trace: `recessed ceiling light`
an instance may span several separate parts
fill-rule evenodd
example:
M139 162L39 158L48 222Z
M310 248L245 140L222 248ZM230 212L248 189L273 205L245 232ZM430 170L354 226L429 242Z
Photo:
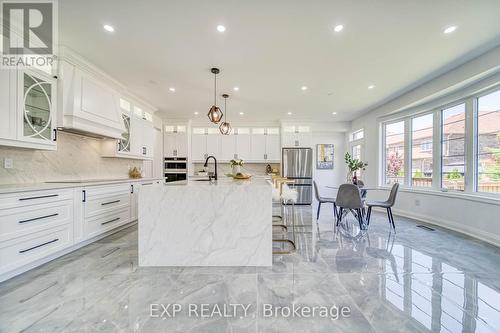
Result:
M239 91L239 86L238 88L237 86L232 89L235 91Z
M451 26L450 26L444 29L443 33L446 34L448 34L454 32L457 28L457 26L453 26L455 25Z
M200 113L196 111L195 110L194 115L198 115Z
M221 33L226 31L226 27L223 25L218 25L217 28L218 31L221 32Z
M239 112L240 115L244 115L244 112Z
M343 30L344 28L345 27L341 24L338 25L337 24L334 28L334 31L337 32L339 32Z
M102 27L107 31L110 32L114 32L115 30L113 26L106 24Z
M289 112L286 114L291 115L292 115L292 112Z
M171 87L170 86L169 91L174 92L177 90L173 87Z
M332 112L332 115L337 115L337 112Z
M309 88L306 86L302 86L301 89L303 91L307 90Z
M370 89L370 90L375 88L375 85L370 85L369 84L368 89Z

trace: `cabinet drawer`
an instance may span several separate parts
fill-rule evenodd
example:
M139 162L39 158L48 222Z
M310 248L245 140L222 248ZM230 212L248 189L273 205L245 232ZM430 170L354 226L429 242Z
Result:
M124 208L130 209L130 193L128 189L125 193L110 195L99 197L94 198L85 202L84 207L84 213L85 219L115 211Z
M73 200L66 200L64 201L58 201L50 203L33 205L27 206L0 210L0 242L20 237L46 229L65 224L72 223L73 217Z
M73 244L72 231L72 224L65 224L65 225L46 230L13 240L4 242L0 242L0 274L17 268L47 256L72 245Z
M73 197L73 189L58 189L54 190L35 191L27 192L15 193L0 195L0 209L4 209L18 207L25 207L27 206L54 202L72 199Z
M85 237L90 238L96 236L114 228L120 225L128 223L130 220L130 210L128 206L126 208L112 212L108 214L100 215L96 217L85 220Z

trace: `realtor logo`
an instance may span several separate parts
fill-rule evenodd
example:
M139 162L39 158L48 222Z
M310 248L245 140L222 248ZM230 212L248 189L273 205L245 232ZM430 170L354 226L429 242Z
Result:
M34 0L22 1L0 1L1 5L1 11L0 15L2 34L1 52L2 62L2 67L18 66L45 65L53 60L55 37L57 35L56 22L57 18L55 9L56 5L56 0Z

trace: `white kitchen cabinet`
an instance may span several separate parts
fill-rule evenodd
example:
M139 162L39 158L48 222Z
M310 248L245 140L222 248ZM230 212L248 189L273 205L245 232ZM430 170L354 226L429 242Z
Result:
M85 70L79 67L72 62L61 60L59 66L59 76L60 80L59 89L61 106L62 110L59 114L59 125L70 131L98 135L106 137L120 139L125 128L121 117L122 113L119 109L119 93L108 84L110 80L102 75Z
M236 154L235 158L240 159L244 161L249 161L251 158L250 152L251 150L251 145L250 134L242 134L238 133L235 137L236 141Z
M281 145L280 142L279 130L272 128L256 128L252 129L251 142L251 161L258 162L279 162L280 160Z
M264 132L261 133L255 130L254 131L251 136L251 152L250 156L251 156L250 160L256 162L261 162L265 160L266 150L266 136Z
M187 125L166 125L164 129L164 149L163 153L164 157L188 157L188 144Z
M141 188L149 186L160 186L163 184L161 180L153 180L155 181L135 182L130 184L130 191L131 195L130 204L130 221L134 221L138 219L138 204L140 192Z
M281 159L281 151L280 136L275 134L270 134L266 135L266 161L268 162L272 162L279 163Z
M283 143L283 147L310 147L312 143L312 134L309 126L284 126L282 131L283 133L282 139Z
M231 134L229 135L221 135L220 140L220 152L219 156L215 155L218 160L220 159L221 162L226 162L237 158L237 145L236 143L237 135Z
M220 153L220 144L222 135L219 133L212 133L208 132L207 136L206 134L206 139L207 143L206 144L207 148L206 153L207 157L209 156L213 156L217 157Z
M195 131L194 131L192 136L191 143L191 158L192 162L204 162L207 156L206 153L207 149L206 142L207 144L206 136L208 136L204 133L195 133Z
M0 125L0 145L6 145L18 147L38 149L55 150L57 137L56 129L57 97L56 80L46 73L36 69L18 69L16 70L2 70L0 74L0 99L0 113L2 117L2 125Z
M153 155L154 139L154 131L153 124L147 120L138 118L134 115L131 120L131 150L133 155L145 159L151 159Z

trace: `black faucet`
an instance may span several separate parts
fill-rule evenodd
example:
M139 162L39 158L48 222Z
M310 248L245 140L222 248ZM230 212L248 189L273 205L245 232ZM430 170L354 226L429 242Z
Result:
M207 157L205 162L204 167L207 167L208 163L208 161L211 157L214 160L215 164L215 173L214 178L216 181L218 177L217 176L217 161L215 157L211 155Z

